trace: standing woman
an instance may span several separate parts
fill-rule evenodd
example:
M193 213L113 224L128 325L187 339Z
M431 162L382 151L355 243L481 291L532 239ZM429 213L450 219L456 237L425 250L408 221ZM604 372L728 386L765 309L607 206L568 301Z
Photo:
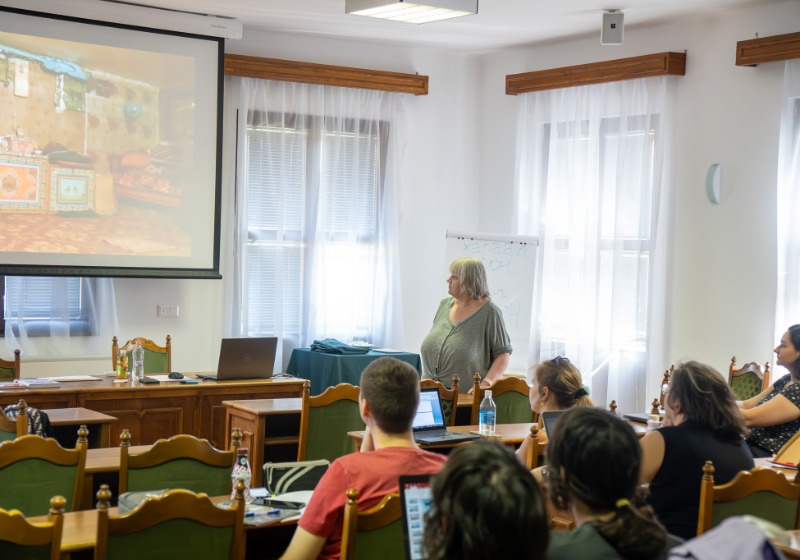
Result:
M450 275L447 280L449 297L442 300L437 310L431 330L421 344L421 354L423 365L423 379L432 379L440 382L447 387L451 387L453 377L456 373L463 379L471 379L476 371L481 377L481 386L488 386L502 377L508 366L512 349L500 309L491 302L485 270L481 261L475 258L465 257L454 260L450 267Z
M800 429L800 323L789 327L774 351L776 355L776 364L786 367L790 371L757 396L739 403L740 409L746 425L752 429L747 441L755 457L771 457Z

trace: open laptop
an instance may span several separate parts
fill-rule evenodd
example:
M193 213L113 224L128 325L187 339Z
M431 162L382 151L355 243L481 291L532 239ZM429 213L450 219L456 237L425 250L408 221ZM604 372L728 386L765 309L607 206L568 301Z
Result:
M553 432L556 423L559 418L565 411L561 410L557 411L546 411L541 414L545 430L549 438Z
M421 388L418 408L412 424L413 437L417 443L427 444L446 443L455 443L480 439L479 435L449 431L446 428L442 406L438 388L432 387L430 388Z
M248 338L222 338L218 365L217 374L197 374L198 378L213 380L262 379L272 377L277 346L277 337L252 337Z
M430 485L431 475L401 475L399 479L399 493L401 501L404 540L407 560L424 560L423 550L424 528L424 517L432 502L432 495Z

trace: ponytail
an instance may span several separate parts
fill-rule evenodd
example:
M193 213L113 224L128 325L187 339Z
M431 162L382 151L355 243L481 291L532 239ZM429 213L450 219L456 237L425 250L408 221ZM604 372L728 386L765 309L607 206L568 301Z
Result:
M617 552L620 556L627 560L646 560L657 557L665 547L667 535L666 530L656 519L651 506L635 507L626 500L619 500L626 503L619 505L611 518L605 521L598 519L595 523L598 532Z

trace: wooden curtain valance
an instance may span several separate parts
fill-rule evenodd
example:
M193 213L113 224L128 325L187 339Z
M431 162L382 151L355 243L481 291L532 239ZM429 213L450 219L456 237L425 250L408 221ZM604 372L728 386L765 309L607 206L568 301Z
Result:
M755 66L761 63L787 60L800 58L800 32L741 41L737 42L736 55L736 66Z
M428 94L428 76L316 64L231 54L225 54L224 75L247 77L323 85L328 85L422 95Z
M506 93L510 95L562 88L665 75L685 75L686 52L665 52L661 53L574 66L550 69L506 76Z

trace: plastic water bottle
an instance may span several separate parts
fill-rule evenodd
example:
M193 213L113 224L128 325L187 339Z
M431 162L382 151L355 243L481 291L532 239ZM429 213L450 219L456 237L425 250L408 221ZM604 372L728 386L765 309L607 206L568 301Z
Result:
M487 434L494 434L496 425L496 406L492 398L492 394L491 390L487 390L479 408L479 432Z
M231 500L235 499L236 493L235 489L237 482L241 479L245 485L244 496L245 503L252 503L254 499L250 492L252 476L248 455L248 448L239 448L237 451L237 457L231 475Z
M132 351L133 368L132 372L134 378L140 381L143 379L144 375L143 360L144 362L144 350L141 345L141 341L137 341Z

